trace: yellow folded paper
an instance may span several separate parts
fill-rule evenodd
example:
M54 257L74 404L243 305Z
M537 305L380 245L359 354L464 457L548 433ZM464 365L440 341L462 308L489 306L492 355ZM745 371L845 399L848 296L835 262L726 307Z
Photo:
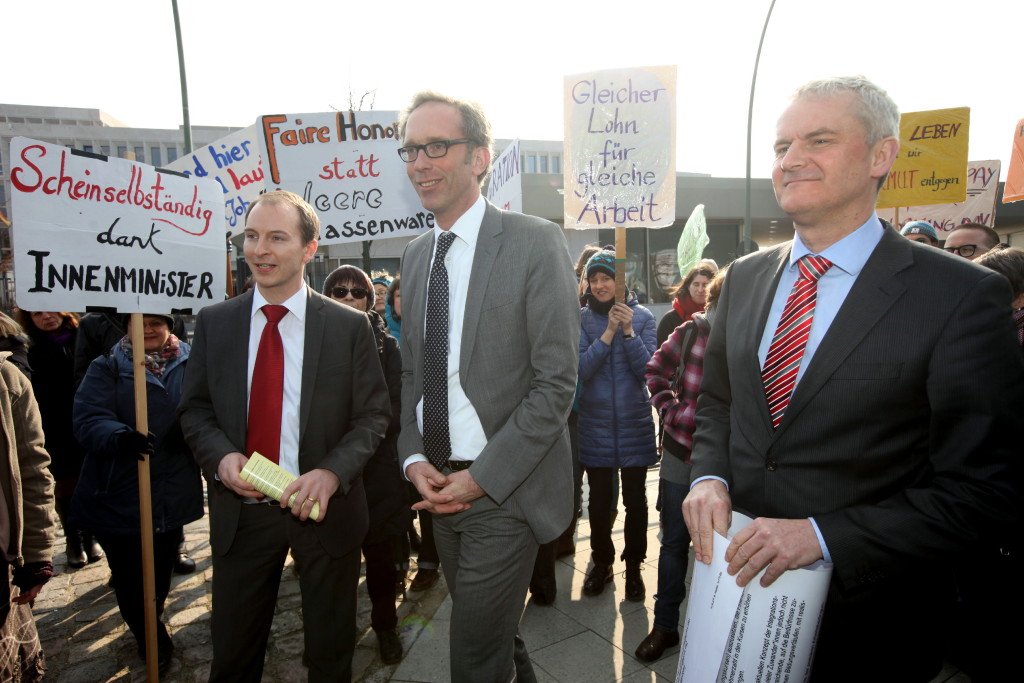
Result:
M280 501L285 488L297 478L293 475L257 452L253 452L246 465L240 473L241 478L261 493L275 500ZM315 521L319 521L320 504L317 500L313 505L309 517ZM288 506L293 506L299 492L292 494L288 502Z

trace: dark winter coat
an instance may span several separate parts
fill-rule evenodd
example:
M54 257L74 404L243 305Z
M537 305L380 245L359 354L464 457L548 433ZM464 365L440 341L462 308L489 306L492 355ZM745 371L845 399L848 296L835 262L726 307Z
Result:
M73 358L77 332L76 328L71 328L71 336L62 344L55 343L47 333L36 332L33 344L28 351L28 360L33 369L32 383L41 416L46 448L51 458L51 473L57 482L69 481L69 488L65 491L58 485L58 497L70 495L74 479L79 476L85 453L72 431L72 416L75 391L75 381L73 371Z
M608 326L608 316L596 312L589 305L581 311L579 377L582 384L579 399L579 438L580 460L585 467L649 467L658 460L652 414L644 377L645 367L656 348L656 322L649 310L637 303L634 295L626 302L633 310L633 339L624 339L621 329L617 330L610 347L599 339Z
M135 427L135 417L132 360L118 345L114 345L110 355L96 358L89 367L76 395L74 406L74 431L87 453L72 505L72 518L76 526L93 532L116 534L138 533L140 528L137 459L116 454L117 434ZM202 489L198 467L184 441L176 416L189 349L188 343L180 342L181 356L169 362L159 379L147 370L146 375L149 430L155 437L155 455L150 458L154 532L163 533L179 528L203 516Z
M397 438L400 425L401 369L401 355L397 341L388 332L384 319L375 312L370 311L369 315L374 332L379 356L389 393L392 417L385 436L363 470L363 481L367 498L369 517L369 528L364 544L371 545L385 541L394 536L403 534L409 525L409 504L405 482L402 477L397 452Z

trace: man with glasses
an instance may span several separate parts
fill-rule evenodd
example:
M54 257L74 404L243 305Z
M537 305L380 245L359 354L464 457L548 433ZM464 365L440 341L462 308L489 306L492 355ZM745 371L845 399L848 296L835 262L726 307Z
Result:
M957 226L947 234L943 249L948 252L970 260L974 260L996 247L1000 242L999 234L993 229L980 223L969 222Z
M489 124L478 106L428 91L417 95L399 123L405 145L398 151L424 207L434 213L436 228L410 243L403 254L402 423L398 449L404 472L423 498L413 508L433 511L435 540L453 602L450 643L452 682L536 680L518 626L538 545L554 540L566 529L573 513L572 461L566 424L576 385L579 308L572 265L562 231L549 221L497 209L481 197L481 186L489 171L492 143Z

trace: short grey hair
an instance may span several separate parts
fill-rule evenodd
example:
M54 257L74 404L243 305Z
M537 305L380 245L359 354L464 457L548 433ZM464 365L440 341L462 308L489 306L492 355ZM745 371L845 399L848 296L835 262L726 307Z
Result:
M463 136L469 139L478 147L485 147L489 152L493 152L493 142L490 124L481 107L478 103L458 99L430 90L416 93L409 107L402 112L399 120L400 136L404 140L406 132L407 121L412 112L423 105L432 102L437 102L451 106L457 110L460 116ZM486 171L477 178L482 187L490 171L489 165Z
M899 137L900 115L898 107L887 92L863 76L850 76L823 79L810 82L797 89L792 97L794 101L801 99L823 99L847 93L854 96L858 104L855 114L865 127L867 144L871 145L887 137Z

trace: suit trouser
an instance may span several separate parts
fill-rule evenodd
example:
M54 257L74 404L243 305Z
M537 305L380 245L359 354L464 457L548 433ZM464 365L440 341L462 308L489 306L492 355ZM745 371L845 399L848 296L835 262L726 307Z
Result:
M389 537L378 543L370 544L363 543L362 552L365 559L366 586L371 602L371 628L376 631L395 629L397 625L397 613L395 599L395 588L398 572L395 566L393 549L395 537Z
M471 502L471 509L455 514L434 516L435 539L445 577L453 600L450 643L451 679L453 683L504 683L513 680L523 683L535 680L531 664L518 630L531 573L537 553L538 545L530 528L511 500L500 506L486 496Z
M213 554L213 597L212 630L213 660L209 681L260 682L283 566L290 547L302 569L300 577L304 631L305 659L309 666L308 679L317 682L350 681L355 638L356 595L360 566L360 552L358 546L343 557L333 559L320 545L311 527L313 522L300 522L287 510L277 504L242 505L235 537L226 555ZM296 660L291 665L297 668L303 664Z

